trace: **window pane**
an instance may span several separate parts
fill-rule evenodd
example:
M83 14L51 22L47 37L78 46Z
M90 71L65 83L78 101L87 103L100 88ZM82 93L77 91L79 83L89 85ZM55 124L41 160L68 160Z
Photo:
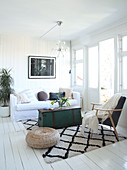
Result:
M83 83L83 63L77 63L76 66L76 85L82 85Z
M123 89L127 89L127 56L125 57L123 57L123 71L122 69L123 77Z
M92 88L97 88L98 86L98 47L97 46L95 47L89 48L89 87Z
M83 49L79 50L77 50L76 53L76 60L82 60L83 58Z
M113 95L114 91L114 39L109 39L104 41L103 41L99 43L100 49L100 78L101 94L101 102L105 102Z
M124 36L122 39L122 47L123 51L127 51L127 36Z

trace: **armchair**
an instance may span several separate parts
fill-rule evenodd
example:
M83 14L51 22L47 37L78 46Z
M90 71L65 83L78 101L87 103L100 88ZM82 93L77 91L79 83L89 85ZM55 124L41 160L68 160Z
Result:
M119 140L119 139L116 128L117 125L121 114L124 103L125 103L126 97L121 96L116 107L114 108L116 109L108 109L96 108L94 109L94 106L99 105L101 104L90 103L92 104L92 110L97 110L96 111L96 116L98 116L98 111L105 111L108 113L108 117L103 123L101 118L98 118L99 124L102 124L107 125L114 128L115 134L118 140ZM91 132L91 138L92 136L93 132L92 134Z

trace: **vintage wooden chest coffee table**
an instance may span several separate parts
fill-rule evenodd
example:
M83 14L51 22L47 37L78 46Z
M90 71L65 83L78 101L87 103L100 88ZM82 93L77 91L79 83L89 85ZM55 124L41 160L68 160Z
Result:
M79 107L63 107L62 109L58 109L56 108L52 110L45 110L41 109L39 110L38 125L40 127L45 127L60 128L72 126L79 125L82 123L81 114L81 108Z

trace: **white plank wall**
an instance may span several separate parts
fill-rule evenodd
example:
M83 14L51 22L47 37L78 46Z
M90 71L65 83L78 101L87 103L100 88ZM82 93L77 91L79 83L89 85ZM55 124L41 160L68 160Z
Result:
M96 170L105 169L107 170L114 169L118 170L127 169L127 140L124 140L108 146L85 153L78 156L72 157L72 158L50 164L45 163L44 159L43 161L41 150L37 149L33 149L26 145L25 139L27 132L21 122L16 123L12 122L10 118L0 118L0 170L54 170L89 170L91 169ZM116 128L121 134L126 135L127 135L127 129L120 127Z
M38 56L51 56L51 50L54 46L55 48L55 41L49 41L51 42L45 40L45 41L39 38L29 37L22 36L8 35L1 35L0 38L0 68L11 68L12 70L12 75L14 78L14 87L17 88L21 88L22 90L22 87L27 88L37 87L41 85L42 83L45 88L46 81L43 80L45 79L36 80L36 84L35 85L35 80L29 80L28 77L28 57L29 55ZM58 82L57 78L53 80L48 80L51 81L52 81L52 86L55 82L56 85Z

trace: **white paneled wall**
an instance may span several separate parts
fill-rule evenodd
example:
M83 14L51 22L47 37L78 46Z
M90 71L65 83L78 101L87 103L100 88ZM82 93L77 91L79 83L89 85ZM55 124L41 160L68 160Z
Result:
M60 57L56 59L56 79L28 79L28 57L29 55L42 56L54 56L56 55L52 55L52 49L56 47L56 41L51 40L51 41L38 38L20 36L12 35L0 35L0 68L11 68L12 70L12 75L14 79L14 88L19 88L23 89L30 88L48 88L52 89L57 88L62 85L67 86L71 85L70 84L70 79L69 81L70 76L67 70L68 69L62 69L66 64L66 60L65 57L70 58L69 52L66 54L64 58L60 59ZM61 84L59 79L64 80L65 76L65 73L68 78L66 79L69 80ZM63 65L63 61L64 59L64 63ZM62 73L61 74L61 69L62 71Z

